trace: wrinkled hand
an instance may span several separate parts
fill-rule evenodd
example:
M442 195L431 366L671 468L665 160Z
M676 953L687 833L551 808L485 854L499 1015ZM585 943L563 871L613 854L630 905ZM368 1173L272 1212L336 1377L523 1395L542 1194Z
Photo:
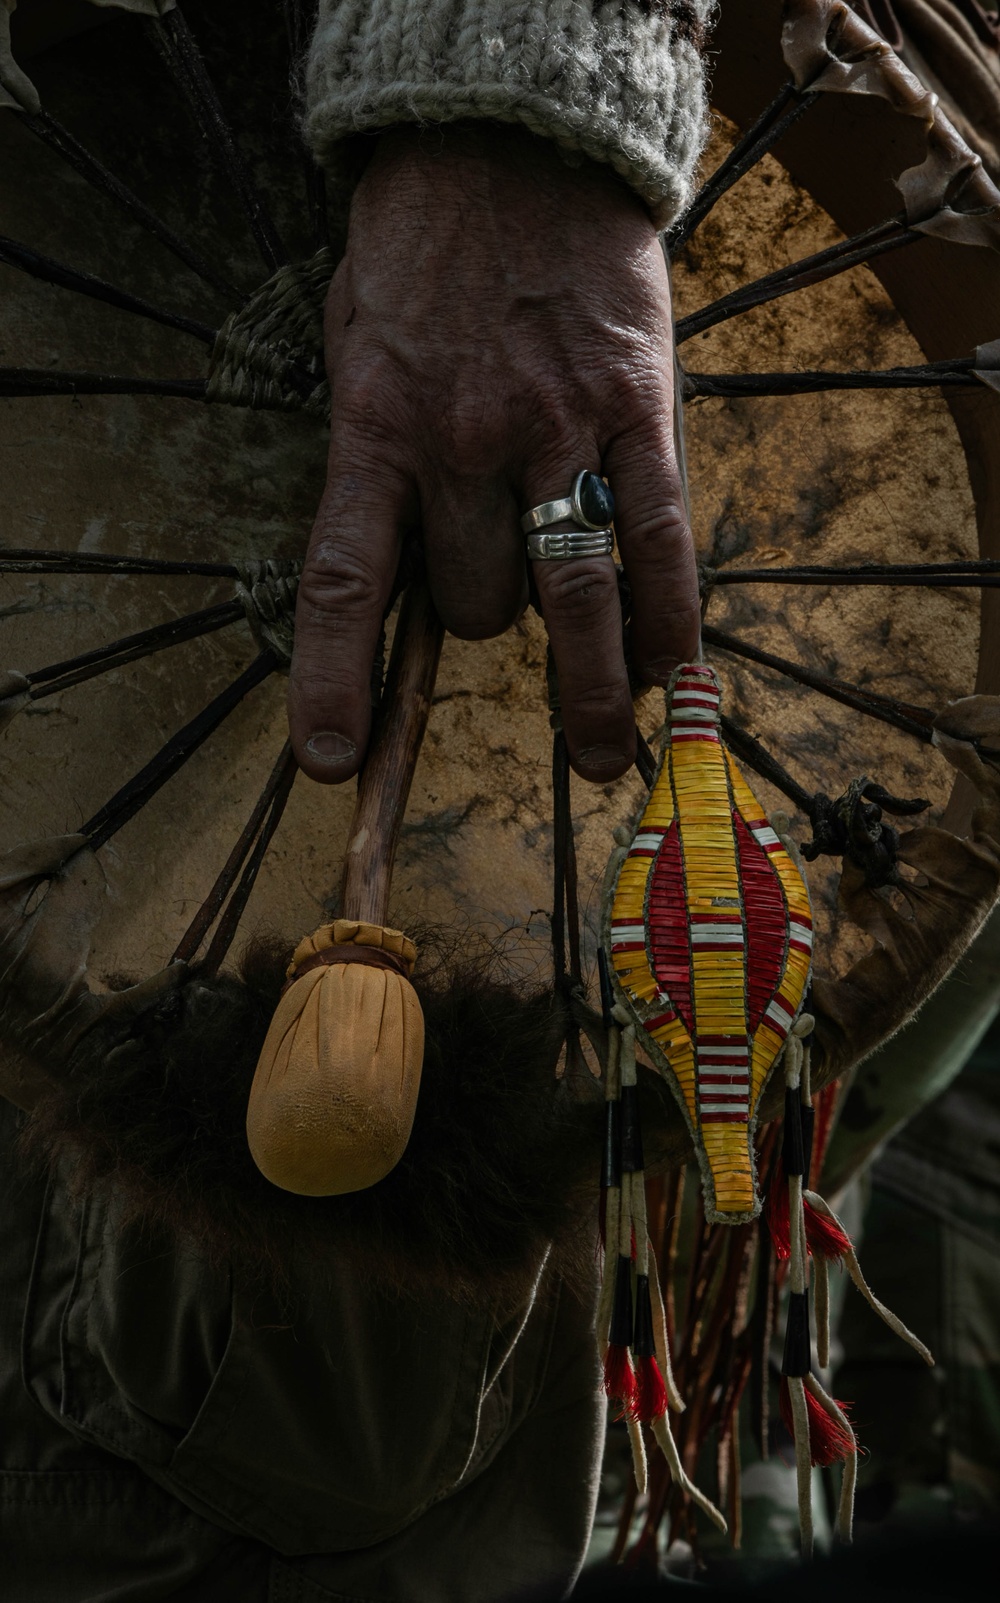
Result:
M616 535L633 594L632 655L639 677L659 684L698 648L698 585L673 446L669 278L647 211L611 170L590 162L571 168L549 144L520 130L487 123L425 130L394 128L381 137L352 202L347 252L331 284L326 313L326 346L333 419L328 475L300 585L289 703L292 736L300 764L316 780L346 780L362 762L370 725L370 671L404 533L420 530L434 602L447 629L464 639L486 638L508 629L528 602L527 561L518 517L531 505L567 494L578 470L600 470L617 497ZM623 773L635 757L634 721L623 654L620 607L611 557L535 563L534 575L558 670L565 731L572 765L586 779L605 781Z

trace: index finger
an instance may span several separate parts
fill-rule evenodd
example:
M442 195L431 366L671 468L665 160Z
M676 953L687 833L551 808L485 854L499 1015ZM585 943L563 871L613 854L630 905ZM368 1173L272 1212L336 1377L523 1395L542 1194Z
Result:
M321 782L341 782L357 772L363 760L372 724L371 669L398 561L400 532L411 490L405 475L383 462L373 463L369 452L349 440L337 442L331 454L331 469L314 526L298 590L288 701L290 735L298 762L307 775Z

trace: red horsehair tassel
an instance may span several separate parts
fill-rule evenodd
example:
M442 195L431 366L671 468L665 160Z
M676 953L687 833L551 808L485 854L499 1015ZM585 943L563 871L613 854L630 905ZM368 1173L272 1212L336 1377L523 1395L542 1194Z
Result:
M791 1433L795 1449L797 1494L802 1556L811 1557L813 1541L812 1502L812 1469L815 1464L846 1460L838 1525L841 1536L849 1541L853 1514L853 1493L856 1470L857 1443L844 1409L826 1394L811 1372L811 1347L808 1284L809 1252L806 1235L803 1183L810 1163L805 1136L811 1132L810 1121L802 1119L803 1107L810 1107L808 1054L802 1042L813 1030L813 1018L804 1014L797 1022L784 1049L784 1066L786 1087L782 1163L787 1178L789 1294L780 1394L781 1415Z
M807 1245L811 1256L833 1261L841 1260L851 1248L850 1238L833 1219L818 1211L814 1203L810 1201L812 1193L806 1192L803 1199L803 1219ZM791 1249L789 1226L787 1180L779 1159L768 1193L765 1215L775 1254L779 1261L788 1261Z
M902 1321L875 1296L865 1279L852 1244L842 1223L826 1201L815 1192L806 1192L805 1199L817 1215L824 1218L846 1244L840 1257L853 1282L877 1315L931 1367L935 1361L929 1349Z
M609 1042L607 1078L607 1134L602 1185L605 1201L605 1265L598 1311L598 1333L603 1345L605 1389L611 1398L620 1402L629 1433L637 1490L643 1494L648 1483L644 1427L650 1427L667 1460L673 1479L724 1533L727 1528L722 1514L694 1485L684 1470L668 1422L668 1408L683 1409L671 1369L664 1309L654 1259L650 1253L635 1058L635 1028L626 1011L612 1002L602 953L599 962Z
M649 1268L650 1258L645 1196L645 1178L642 1169L634 1169L631 1175L635 1249L635 1312L632 1346L637 1385L630 1412L638 1423L651 1424L666 1413L669 1403L668 1390L657 1358ZM623 1116L625 1112L627 1089L623 1084ZM623 1142L623 1164L626 1149ZM631 1144L635 1152L635 1137Z
M812 1466L826 1467L844 1459L856 1450L855 1439L852 1431L844 1429L839 1418L827 1410L819 1401L810 1387L806 1384L806 1401L810 1462ZM781 1417L790 1435L794 1436L794 1424L788 1377L782 1376L779 1399ZM846 1409L846 1405L838 1401L837 1408L842 1412ZM806 1381L814 1378L810 1376L801 1378Z
M657 1285L657 1319L654 1325L648 1270L654 1264L649 1248L644 1196L636 1211L637 1289L636 1321L633 1347L638 1375L638 1387L631 1434L641 1440L641 1423L648 1423L665 1458L673 1480L724 1535L728 1533L728 1525L720 1510L700 1491L685 1471L670 1426L668 1405L674 1401L676 1389L670 1367L665 1316ZM658 1345L665 1359L662 1372L656 1354ZM637 1173L631 1177L644 1186L644 1177Z
M829 1362L829 1265L837 1261L846 1267L855 1285L879 1317L931 1366L934 1361L928 1349L872 1292L864 1278L850 1237L839 1218L819 1194L805 1187L802 1192L801 1215L807 1250L812 1259L815 1278L815 1300L817 1357L820 1369L827 1369ZM786 1260L790 1257L791 1245L788 1187L784 1181L784 1153L769 1192L766 1216L777 1258ZM801 1131L803 1176L807 1178L811 1165L811 1121L810 1050L808 1037L803 1040L798 1104ZM790 1129L786 1108L786 1144Z

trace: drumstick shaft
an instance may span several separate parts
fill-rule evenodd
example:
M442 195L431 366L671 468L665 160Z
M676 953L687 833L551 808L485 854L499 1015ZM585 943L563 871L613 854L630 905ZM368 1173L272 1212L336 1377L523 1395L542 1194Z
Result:
M385 688L365 766L360 776L357 802L344 863L342 886L342 917L378 924L386 923L393 865L403 817L430 709L444 632L423 579L408 587L401 604Z

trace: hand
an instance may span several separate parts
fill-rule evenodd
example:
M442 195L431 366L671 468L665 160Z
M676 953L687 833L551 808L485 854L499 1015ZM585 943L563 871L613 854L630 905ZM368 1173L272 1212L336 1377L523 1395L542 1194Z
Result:
M360 767L370 729L370 670L404 532L421 530L432 595L444 625L462 639L486 638L507 630L528 603L527 561L518 518L529 506L567 494L577 471L601 470L615 491L617 544L633 590L633 666L644 681L664 684L674 666L696 653L699 636L698 586L673 444L671 320L667 271L649 213L612 170L591 162L570 167L550 143L506 125L478 122L431 129L395 128L381 136L352 202L347 252L332 281L326 311L326 345L333 418L328 477L300 583L289 700L292 739L303 770L321 782L346 780ZM635 758L634 720L623 654L620 610L611 558L535 563L534 576L558 671L565 731L572 765L583 778L601 782L621 775Z

